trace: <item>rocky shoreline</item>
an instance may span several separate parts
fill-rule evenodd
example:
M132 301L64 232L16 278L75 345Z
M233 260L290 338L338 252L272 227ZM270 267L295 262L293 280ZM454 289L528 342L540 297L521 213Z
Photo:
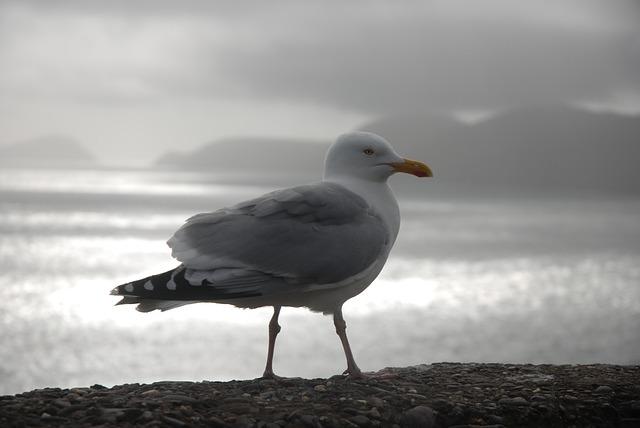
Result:
M327 379L310 379L290 378L279 380L262 379L222 382L158 382L151 384L126 384L109 388L99 385L72 389L46 388L15 395L0 396L0 427L68 426L73 427L103 426L188 427L253 427L266 428L289 427L470 427L478 426L507 427L640 427L640 366L590 365L540 365L439 363L402 368L388 368L359 380L337 376Z

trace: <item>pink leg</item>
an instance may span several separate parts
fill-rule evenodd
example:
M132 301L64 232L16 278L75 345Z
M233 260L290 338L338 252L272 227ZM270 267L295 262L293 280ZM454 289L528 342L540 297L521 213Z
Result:
M280 325L278 323L278 319L281 308L280 306L274 306L274 313L269 323L269 335L268 350L266 366L262 377L269 378L277 378L273 371L272 365L273 361L274 351L276 338L281 329Z
M347 370L343 373L357 378L362 376L362 372L358 367L355 361L347 338L346 331L346 323L342 315L342 311L340 306L333 314L336 331L342 343L345 354L347 361Z

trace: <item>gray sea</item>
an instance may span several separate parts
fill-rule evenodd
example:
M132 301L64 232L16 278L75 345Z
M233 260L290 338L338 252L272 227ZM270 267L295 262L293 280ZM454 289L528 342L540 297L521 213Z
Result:
M444 361L555 363L640 363L640 198L579 194L522 194L507 192L481 195L427 184L399 196L403 221L398 242L380 278L363 293L345 304L344 313L356 359L363 370ZM162 313L138 313L132 306L113 306L118 299L108 294L113 286L176 266L164 242L185 219L196 212L212 210L272 190L274 185L261 180L258 187L213 174L124 170L88 170L0 169L0 395L48 386L62 387L167 380L219 380L256 378L262 374L266 352L267 324L272 309L242 310L224 305L197 304ZM347 366L330 318L301 309L284 308L279 322L283 328L276 347L275 372L283 376L322 377L340 373ZM393 178L395 188L406 183Z

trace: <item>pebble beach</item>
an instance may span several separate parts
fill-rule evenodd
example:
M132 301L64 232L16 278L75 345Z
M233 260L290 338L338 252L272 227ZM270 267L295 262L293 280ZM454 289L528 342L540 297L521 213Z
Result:
M439 363L401 368L388 368L368 375L363 379L351 379L341 376L313 379L291 378L218 382L214 381L192 382L175 381L119 385L109 388L99 385L66 389L46 388L14 395L0 396L0 427L38 427L43 426L86 427L100 426L105 427L247 427L266 428L289 427L524 427L640 427L640 366L594 365L536 365Z

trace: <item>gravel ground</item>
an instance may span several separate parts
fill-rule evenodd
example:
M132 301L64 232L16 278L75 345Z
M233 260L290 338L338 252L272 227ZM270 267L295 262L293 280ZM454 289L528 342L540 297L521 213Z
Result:
M441 363L403 368L391 368L380 371L363 380L353 380L337 376L327 379L308 379L290 378L276 381L264 379L223 382L159 382L151 384L128 384L107 388L100 385L71 389L47 388L10 396L0 396L0 427L70 426L75 427L101 426L192 427L411 427L471 427L475 426L510 427L640 427L640 366L584 365L534 365Z

